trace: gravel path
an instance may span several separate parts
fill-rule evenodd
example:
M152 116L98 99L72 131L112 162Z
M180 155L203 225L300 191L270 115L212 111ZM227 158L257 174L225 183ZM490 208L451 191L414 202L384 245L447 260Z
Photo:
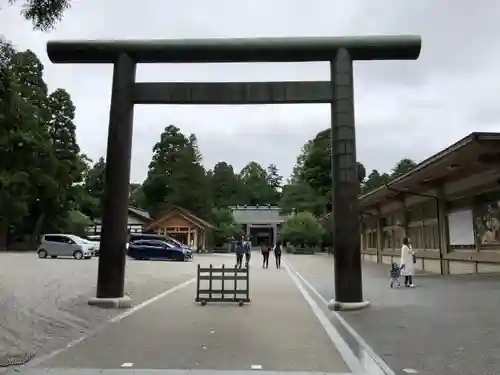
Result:
M106 310L88 306L86 301L95 294L98 259L76 261L72 259L38 259L35 253L0 253L0 356L13 352L26 351L34 351L37 356L49 353L64 346L71 341L93 330L122 311L119 310ZM195 276L197 261L206 261L207 257L201 256L194 262L178 263L180 262L142 261L127 260L126 293L132 297L135 305Z

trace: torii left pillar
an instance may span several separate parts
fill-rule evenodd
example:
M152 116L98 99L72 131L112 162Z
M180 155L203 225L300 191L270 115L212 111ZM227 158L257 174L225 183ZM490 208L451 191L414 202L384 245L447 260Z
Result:
M128 201L129 193L130 169L133 132L133 94L136 71L136 63L127 53L121 53L114 63L109 125L107 145L105 183L106 188L103 203L102 222L101 247L107 251L100 252L96 297L89 300L89 305L113 308L127 308L132 306L132 299L124 294L125 265L126 257L128 207L122 203Z

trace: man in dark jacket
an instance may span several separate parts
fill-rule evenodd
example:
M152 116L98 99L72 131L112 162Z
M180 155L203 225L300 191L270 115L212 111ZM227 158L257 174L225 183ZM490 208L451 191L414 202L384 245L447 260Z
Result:
M238 239L234 245L234 251L236 254L236 263L235 268L242 268L242 264L243 258L245 251L241 237L240 239Z
M243 245L245 252L245 259L246 263L245 265L248 269L251 256L251 251L252 245L250 237L247 236L244 241L243 244Z

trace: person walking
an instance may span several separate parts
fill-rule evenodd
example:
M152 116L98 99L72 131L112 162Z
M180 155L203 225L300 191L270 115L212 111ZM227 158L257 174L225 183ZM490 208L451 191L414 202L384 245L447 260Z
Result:
M415 263L416 261L414 252L411 246L410 240L408 237L404 237L402 241L403 244L401 250L401 259L400 263L401 269L401 275L404 276L404 283L405 287L409 287L412 288L416 286L413 283L413 278L415 271Z
M267 243L263 242L262 241L261 247L261 251L263 259L263 268L268 268L269 259L270 251L271 250L269 245Z
M236 261L235 269L236 268L242 268L243 255L244 255L245 250L244 248L242 238L238 239L235 245Z
M237 244L235 237L231 237L230 239L229 246L229 250L231 253L235 253L236 249L236 242Z
M245 267L248 268L249 266L251 256L251 252L252 244L250 238L251 237L246 237L243 244L244 248L245 256Z
M276 264L276 268L279 269L280 269L281 265L281 261L282 251L281 241L278 240L275 245L274 248L274 252Z

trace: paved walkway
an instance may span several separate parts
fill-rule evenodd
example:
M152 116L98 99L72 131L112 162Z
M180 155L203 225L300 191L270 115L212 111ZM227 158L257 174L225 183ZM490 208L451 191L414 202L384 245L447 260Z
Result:
M394 372L403 374L415 369L419 375L427 374L460 375L492 375L500 374L500 320L497 315L500 310L500 275L421 276L415 278L416 289L388 289L388 266L363 262L363 282L365 298L371 302L370 308L360 311L331 314L330 318L332 322L337 321L336 314L348 323L354 330L362 335L363 341L387 363ZM320 295L319 300L329 300L334 295L333 276L333 258L318 254L310 256L299 255L289 256L288 260L300 274Z
M194 303L195 282L183 284L173 291L151 302L140 306L119 316L101 330L45 360L39 367L55 369L69 368L90 369L119 369L124 367L137 369L182 369L229 370L238 370L289 371L301 371L327 373L352 373L352 353L346 352L345 347L336 346L340 340L333 326L325 326L326 316L304 293L303 286L298 286L296 278L286 269L262 269L255 258L251 267L251 303L242 307L232 304L209 304L203 307ZM206 259L217 266L224 262L228 267L234 263L232 258L221 256L213 256Z

